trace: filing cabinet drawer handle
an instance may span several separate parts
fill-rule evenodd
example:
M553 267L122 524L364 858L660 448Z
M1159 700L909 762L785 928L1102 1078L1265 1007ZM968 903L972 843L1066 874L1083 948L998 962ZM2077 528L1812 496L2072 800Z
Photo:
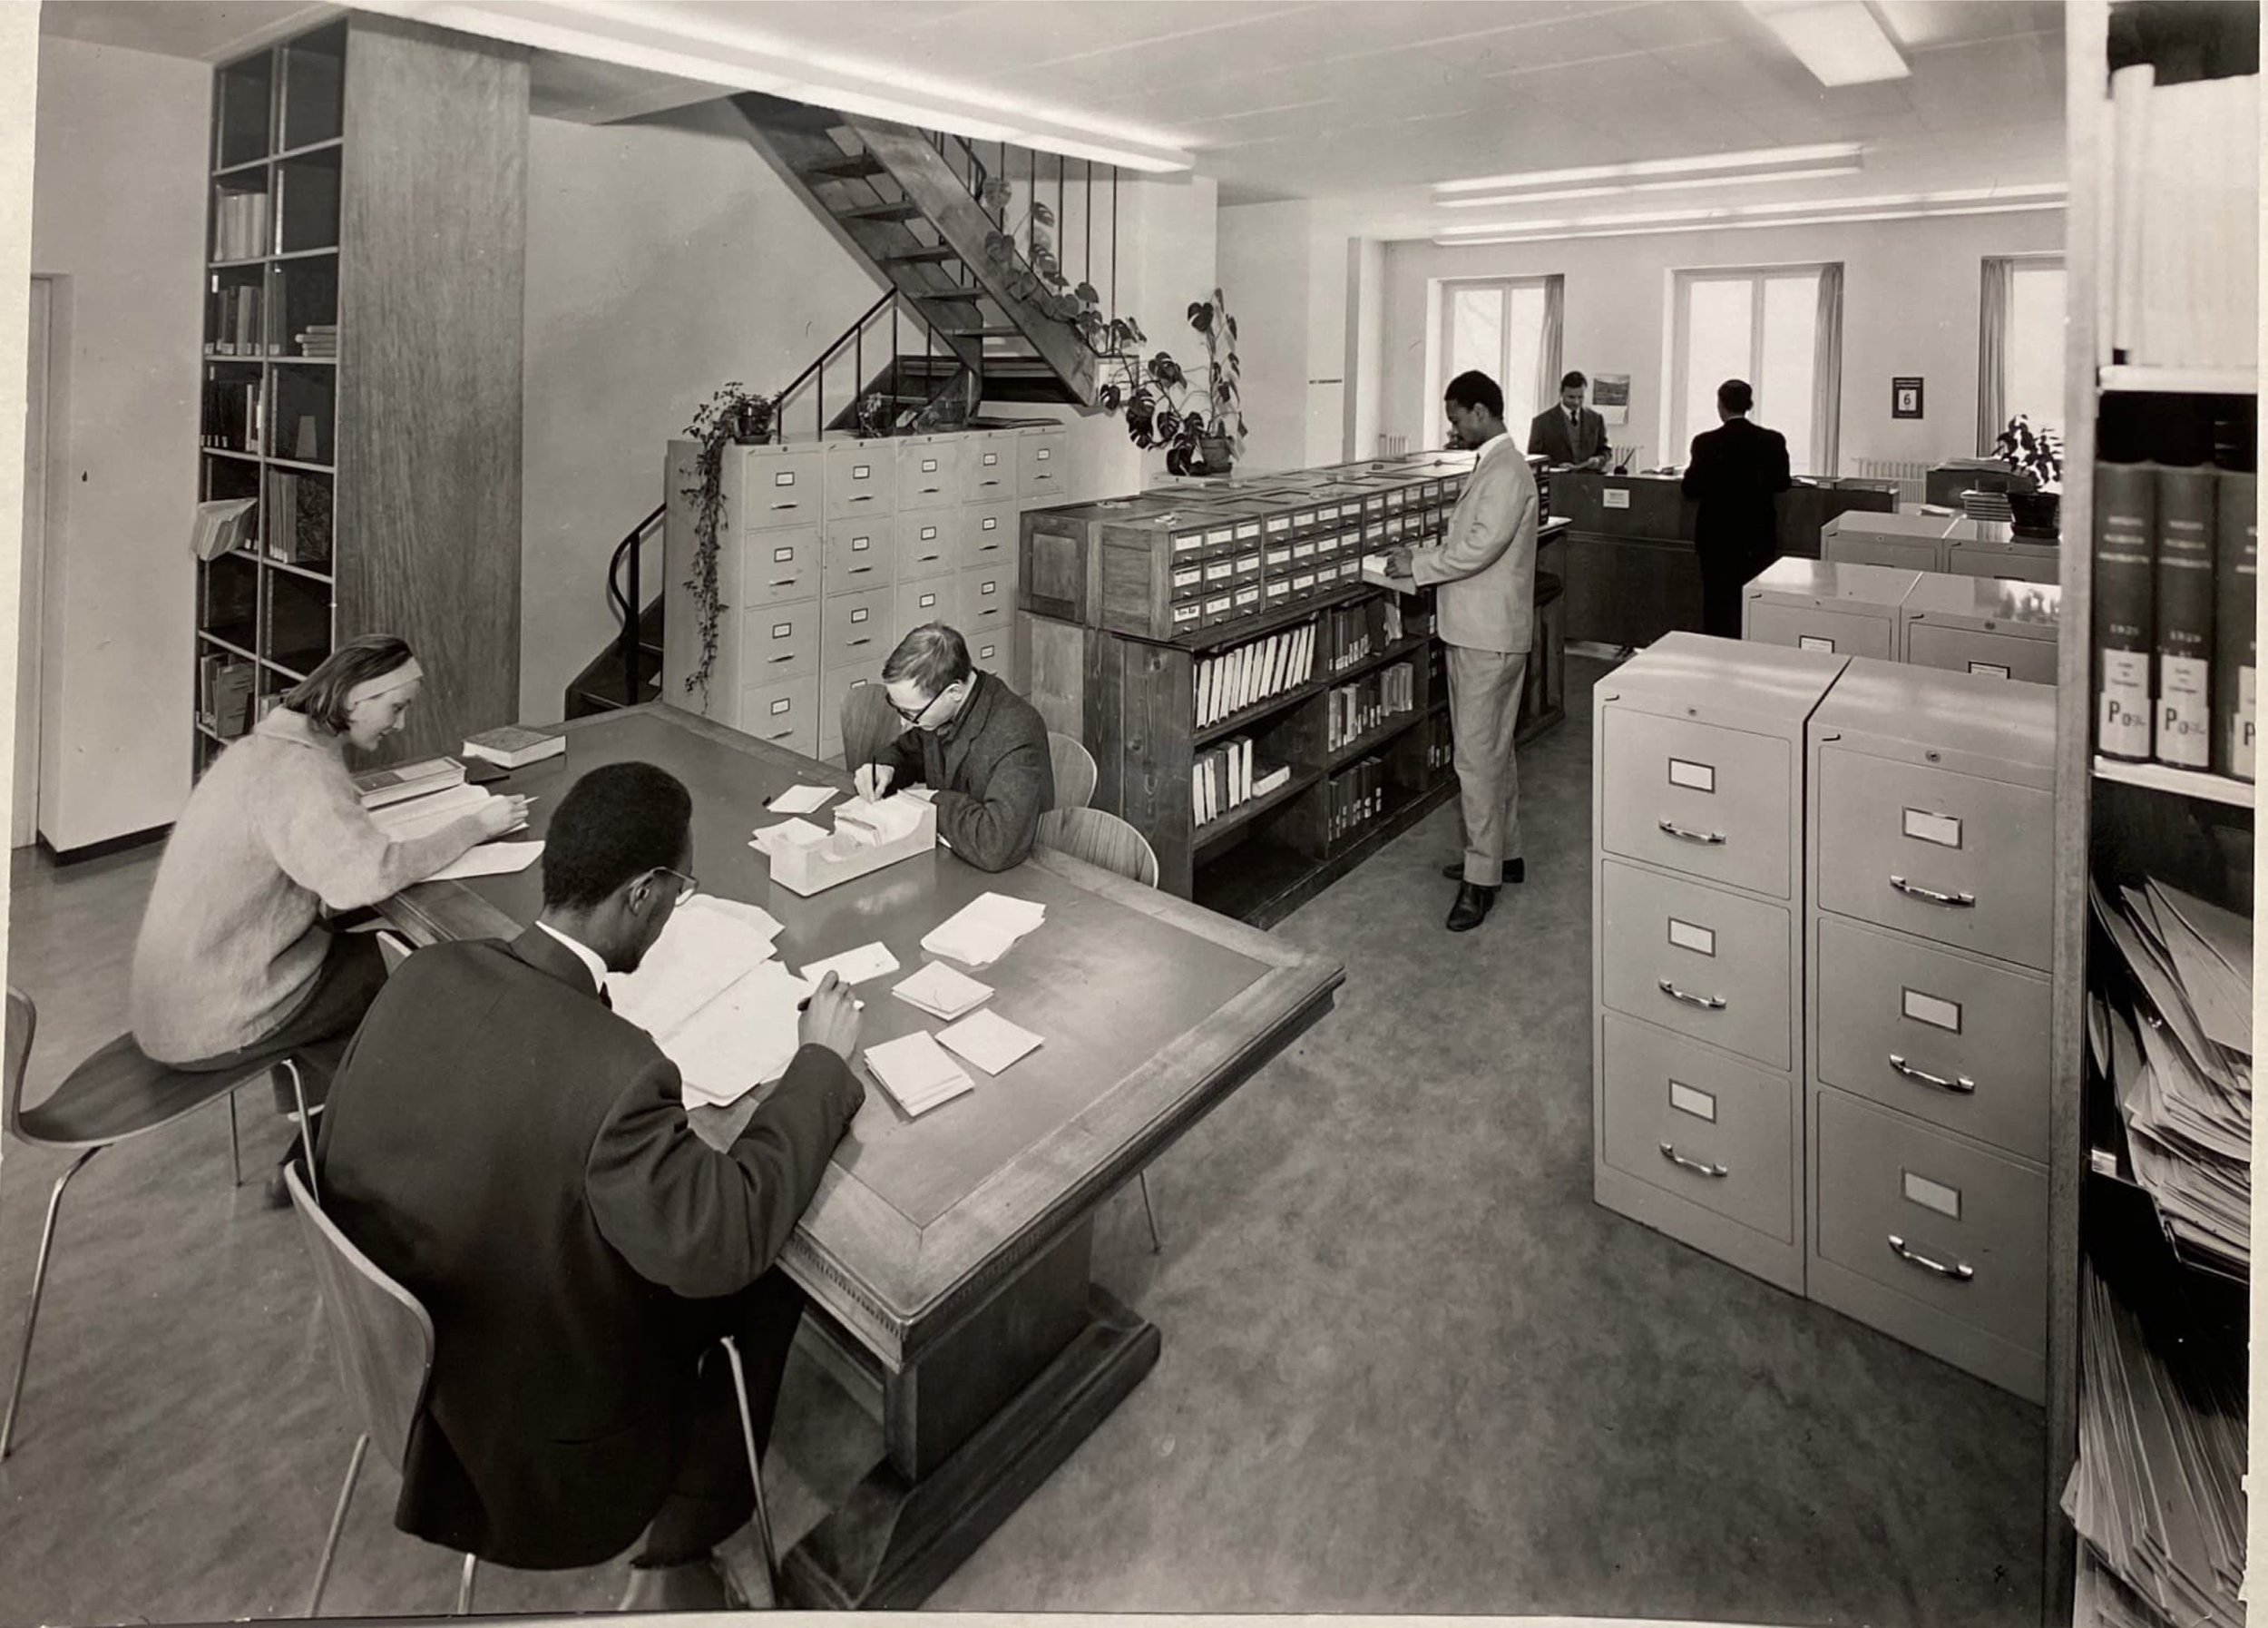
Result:
M796 585L797 579L791 577L784 579L773 579L768 585L778 587L783 587Z
M1977 902L1975 896L1965 893L1944 893L1910 883L1903 877L1893 875L1889 879L1893 888L1909 897L1949 908L1974 907Z
M773 511L777 512L796 509L800 507L799 503L790 502L777 503L770 505Z
M1727 1005L1723 997L1693 995L1678 989L1668 978L1657 979L1657 986L1662 993L1679 1002L1709 1010L1724 1010Z
M1911 1250L1900 1236L1891 1233L1887 1238L1890 1248L1898 1257L1909 1263L1950 1280L1966 1282L1973 1280L1974 1270L1969 1265L1957 1261L1949 1266Z
M1663 1143L1658 1144L1660 1153L1667 1161L1684 1169L1715 1179L1724 1179L1729 1175L1729 1169L1722 1164L1703 1162L1680 1154L1672 1143Z
M1961 1094L1974 1094L1977 1083L1966 1076L1942 1077L1911 1065L1901 1054L1889 1054L1889 1061L1893 1069L1901 1076L1950 1092Z
M777 655L767 659L769 663L774 664L789 662L797 659L797 652Z
M1723 846L1727 839L1722 832L1699 832L1684 829L1667 819L1657 820L1658 829L1665 833L1682 840L1706 846Z

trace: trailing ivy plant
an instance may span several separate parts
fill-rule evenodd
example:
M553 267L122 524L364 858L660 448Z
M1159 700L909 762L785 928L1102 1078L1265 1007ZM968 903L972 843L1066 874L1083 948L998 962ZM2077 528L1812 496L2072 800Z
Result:
M685 691L700 692L705 708L718 645L722 605L718 588L719 529L722 515L721 468L726 446L771 441L777 421L778 397L748 393L738 381L730 381L699 408L685 435L698 443L694 482L679 494L694 505L695 547L690 574L683 584L692 594L699 622L700 657L696 669L685 678Z

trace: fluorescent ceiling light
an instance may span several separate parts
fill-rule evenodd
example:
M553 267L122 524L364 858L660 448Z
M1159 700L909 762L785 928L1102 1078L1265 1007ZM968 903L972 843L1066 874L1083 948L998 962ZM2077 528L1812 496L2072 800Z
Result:
M1657 228L1678 222L1716 223L1749 220L1771 221L1798 215L1829 218L1859 218L1857 211L1970 204L2022 204L2028 207L2057 207L2068 193L2068 183L2058 182L2010 187L1984 187L1833 200L1810 199L1681 210L1607 214L1549 220L1511 220L1444 229L1435 241L1501 240L1501 233L1569 235L1620 227Z
M1637 161L1608 164L1503 174L1435 183L1432 190L1438 194L1513 191L1557 183L1623 181L1658 176L1790 167L1819 162L1856 160L1865 149L1860 142L1837 142Z
M1858 213L1696 221L1654 225L1554 230L1472 238L1435 237L1432 241L1437 247L1470 247L1553 242L1575 239L1598 239L1705 231L1829 225L1915 219L1989 215L2052 211L2067 207L2063 199L2031 201L2015 201L1980 205L1919 206L1872 211Z
M1437 208L1504 207L1525 203L1610 195L1795 181L1860 173L1863 166L1853 162L1814 168L1771 171L1739 174L1712 175L1560 189L1527 193L1436 199Z
M1899 50L1866 6L1856 0L1746 0L1748 7L1823 85L1834 87L1910 77L1911 70Z

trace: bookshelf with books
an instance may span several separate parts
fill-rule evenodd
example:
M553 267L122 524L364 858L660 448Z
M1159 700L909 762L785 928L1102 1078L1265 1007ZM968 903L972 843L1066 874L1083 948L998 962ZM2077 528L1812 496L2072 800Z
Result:
M2064 533L2061 570L2050 1181L2044 1623L2240 1622L2245 1458L2245 1328L2249 1298L2252 935L2257 568L2257 7L2214 1L2179 5L2073 0L2067 23L2069 157Z
M203 315L196 625L196 771L346 638L377 631L406 637L435 678L388 757L442 749L517 713L520 415L527 64L517 48L391 18L357 13L221 66L215 71ZM220 551L207 552L217 517L249 504Z

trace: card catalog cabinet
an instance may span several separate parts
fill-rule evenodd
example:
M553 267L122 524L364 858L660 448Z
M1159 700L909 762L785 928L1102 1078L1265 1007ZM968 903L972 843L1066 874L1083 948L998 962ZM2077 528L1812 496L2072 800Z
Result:
M1807 1281L1811 1297L2036 1402L2044 1396L2054 696L2051 687L1971 674L1854 660L1811 719L1809 731L1806 1082L1809 1154Z
M1599 682L1594 715L1594 1192L1599 1202L1798 1294L1803 1290L1801 930L1804 912L1802 829L1804 723L1845 664L1845 657L1678 633L1667 635Z
M1743 590L1743 639L1831 654L1864 656L1879 660L1901 661L1900 606L1921 577L1918 571L1784 556L1749 582Z
M1975 525L1957 516L1853 511L1833 517L1821 528L1821 557L1830 563L1862 564L1907 570L1942 573L1948 570L1949 538L1963 529L1973 532Z
M1022 513L1063 500L1069 435L1062 427L1030 425L883 439L830 438L819 443L728 447L724 454L717 572L721 616L706 693L684 689L702 655L699 620L688 587L694 558L694 444L670 443L666 525L663 699L812 757L839 754L843 699L859 684L878 682L885 657L906 631L926 621L944 621L962 631L974 662L1021 692L1026 686L1023 643L1015 612Z
M1911 665L2051 685L2057 682L2060 589L2056 584L2013 583L1973 576L1924 575L1901 606L1906 662Z

